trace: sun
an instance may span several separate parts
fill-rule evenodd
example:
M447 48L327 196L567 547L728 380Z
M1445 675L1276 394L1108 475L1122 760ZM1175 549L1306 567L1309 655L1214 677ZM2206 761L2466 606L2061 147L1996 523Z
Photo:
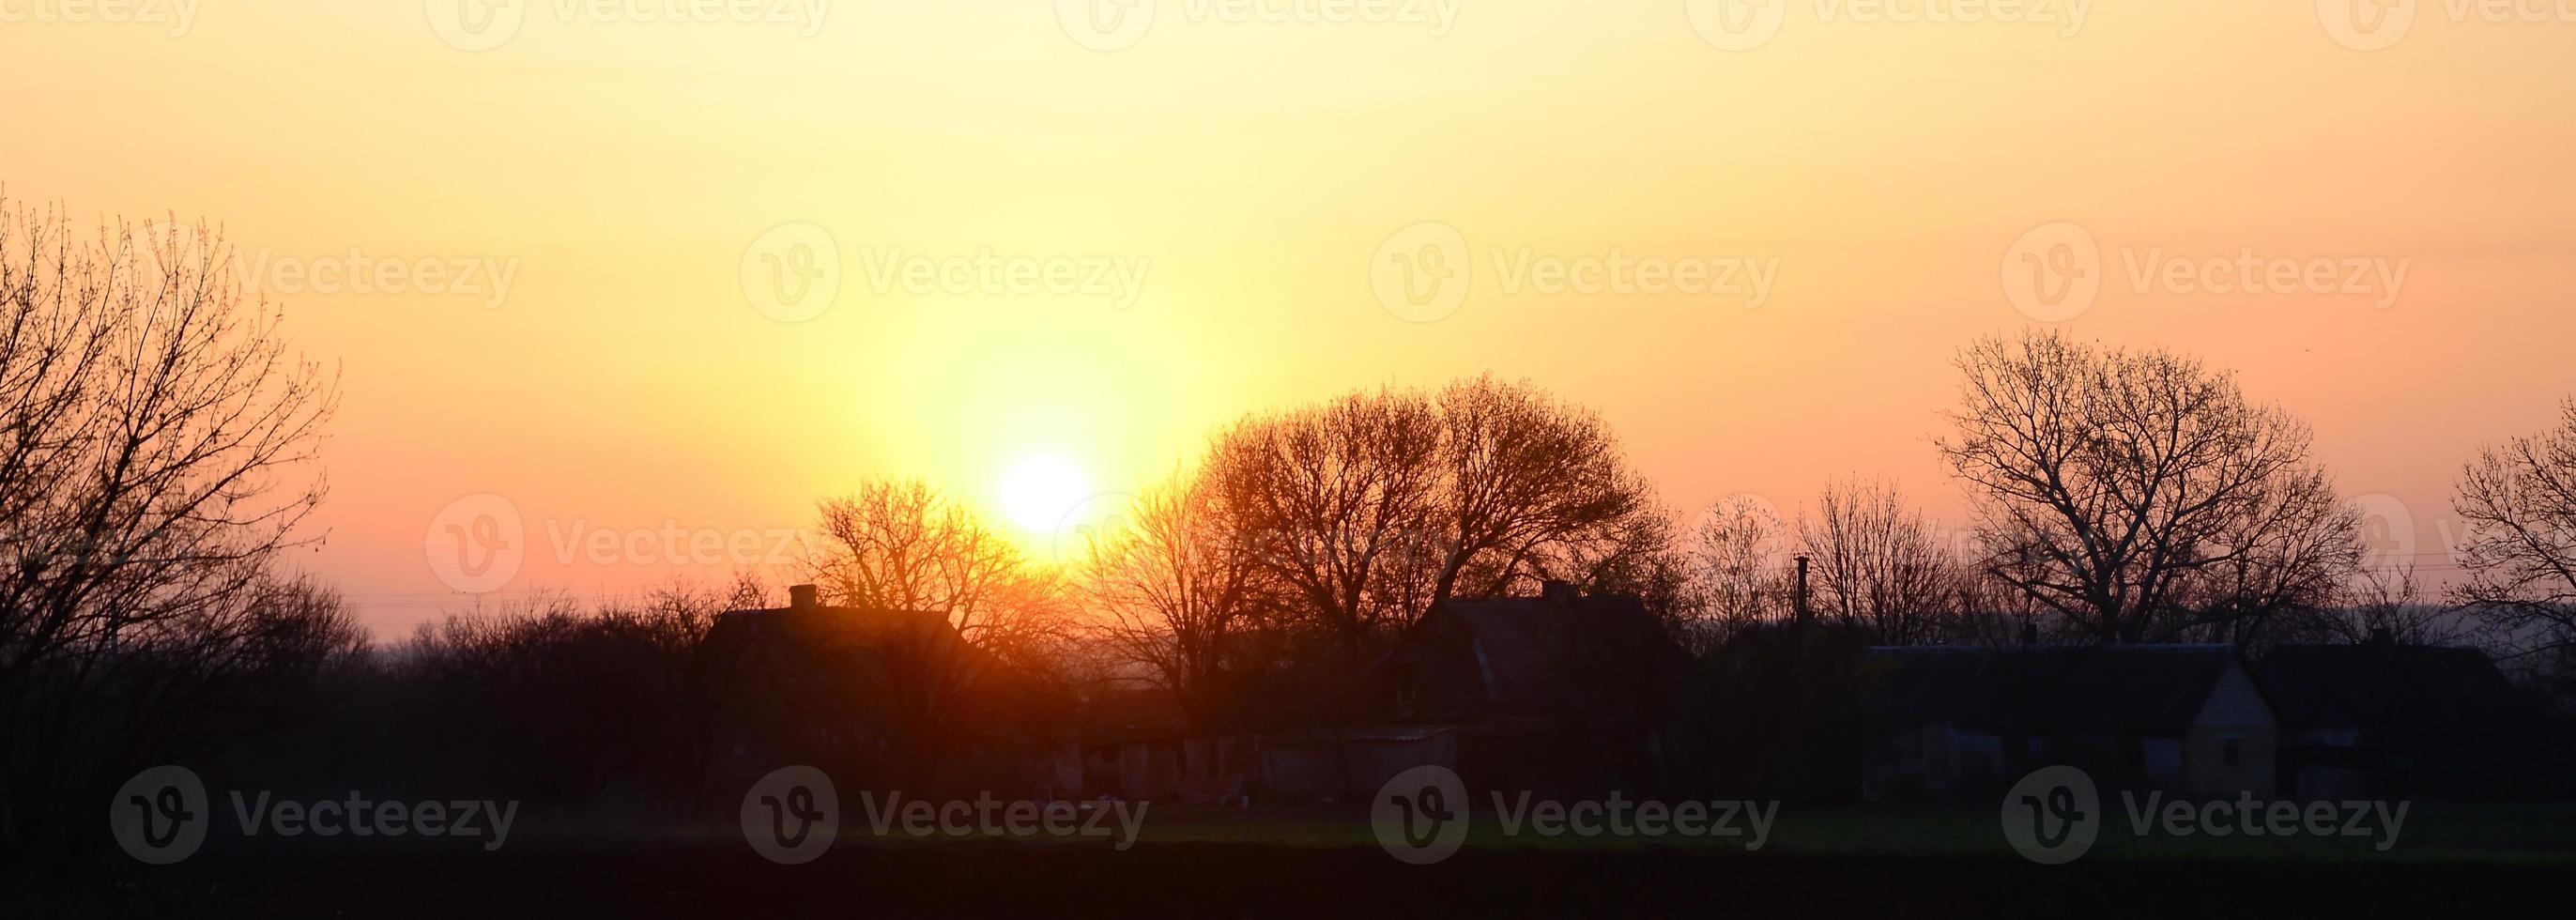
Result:
M999 499L1002 512L1013 522L1032 533L1051 533L1064 518L1078 507L1091 493L1088 477L1078 463L1060 454L1044 453L1024 456L1005 471L999 483Z

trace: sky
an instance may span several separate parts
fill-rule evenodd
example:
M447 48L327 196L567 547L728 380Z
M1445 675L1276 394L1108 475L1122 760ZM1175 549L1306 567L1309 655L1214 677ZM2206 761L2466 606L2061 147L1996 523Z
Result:
M1931 447L1953 398L1952 354L1977 336L2055 325L2088 339L2195 353L2312 423L2317 453L2394 549L2439 576L2452 476L2481 444L2541 428L2575 385L2576 306L2562 281L2576 186L2576 6L2324 0L2319 3L1718 0L1580 4L1412 0L744 0L252 2L0 0L0 185L13 202L64 206L82 225L171 218L217 223L301 352L341 368L342 403L324 450L330 496L299 565L335 581L381 634L539 590L597 598L779 562L819 501L872 479L917 477L980 507L1042 557L1067 521L1196 457L1214 430L1243 413L1385 384L1422 387L1484 372L1531 381L1602 413L1675 509L1751 493L1793 514L1834 476L1886 476L1951 527L1965 504Z

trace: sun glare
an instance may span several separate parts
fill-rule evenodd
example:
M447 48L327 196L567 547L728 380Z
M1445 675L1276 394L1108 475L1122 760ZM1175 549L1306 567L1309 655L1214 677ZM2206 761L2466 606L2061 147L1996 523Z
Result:
M1063 455L1050 453L1025 456L1004 473L999 485L999 498L1002 512L1016 524L1034 533L1049 533L1089 495L1089 480L1081 466Z

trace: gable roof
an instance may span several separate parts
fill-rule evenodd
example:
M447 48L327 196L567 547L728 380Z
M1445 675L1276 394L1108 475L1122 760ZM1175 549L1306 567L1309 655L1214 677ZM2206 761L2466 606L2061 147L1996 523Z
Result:
M1613 596L1581 597L1561 588L1539 597L1457 598L1436 602L1363 680L1372 683L1408 682L1420 691L1417 718L1432 720L1565 716L1627 719L1652 714L1655 700L1685 676L1691 660L1637 599Z
M2354 729L2412 734L2434 730L2445 724L2509 712L2518 706L2518 693L2486 655L2474 649L2373 642L2341 645L2287 645L2274 648L2255 665L2255 674L2280 711L2282 722L2295 730Z
M2191 727L2223 674L2240 664L2236 648L2228 645L2125 645L2121 646L1991 649L1972 647L1871 648L1861 658L1859 680L1864 716L1877 724L1944 722L1966 730L2032 734L2095 731L2158 735L2178 734Z

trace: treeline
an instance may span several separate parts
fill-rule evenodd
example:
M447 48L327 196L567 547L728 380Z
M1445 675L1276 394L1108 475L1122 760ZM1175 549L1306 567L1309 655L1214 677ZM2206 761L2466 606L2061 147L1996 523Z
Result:
M1665 505L1598 414L1525 383L1480 376L1431 389L1374 388L1238 419L1067 560L1032 560L963 504L915 482L876 482L824 503L803 573L834 604L938 613L1036 696L1079 701L1115 685L1161 688L1202 728L1287 723L1444 597L1534 593L1545 580L1642 598L1682 645L1704 654L1797 614L1792 556L1809 557L1807 613L1884 643L2147 642L2345 641L2383 628L2409 639L2482 643L2563 692L2576 639L2576 400L2554 428L2487 448L2464 465L2453 509L2471 526L2460 581L2440 597L2420 597L2405 566L2365 566L2360 517L2315 458L2305 424L2191 357L2035 333L1973 342L1956 357L1960 392L1934 447L1966 495L1973 519L1945 530L1884 481L1839 480L1795 516L1748 496L1685 512ZM551 800L597 799L627 781L690 787L691 668L720 610L780 604L774 583L673 590L599 609L550 604L433 626L404 642L371 646L331 588L293 573L292 554L315 538L300 525L325 494L316 451L337 397L333 375L288 353L275 312L243 299L215 246L131 239L121 227L78 241L59 212L0 208L0 727L0 847L46 849L58 829L95 825L94 804L141 766L213 758L281 724L305 733L246 753L281 770L327 771L335 758L390 760L428 776L474 775Z

